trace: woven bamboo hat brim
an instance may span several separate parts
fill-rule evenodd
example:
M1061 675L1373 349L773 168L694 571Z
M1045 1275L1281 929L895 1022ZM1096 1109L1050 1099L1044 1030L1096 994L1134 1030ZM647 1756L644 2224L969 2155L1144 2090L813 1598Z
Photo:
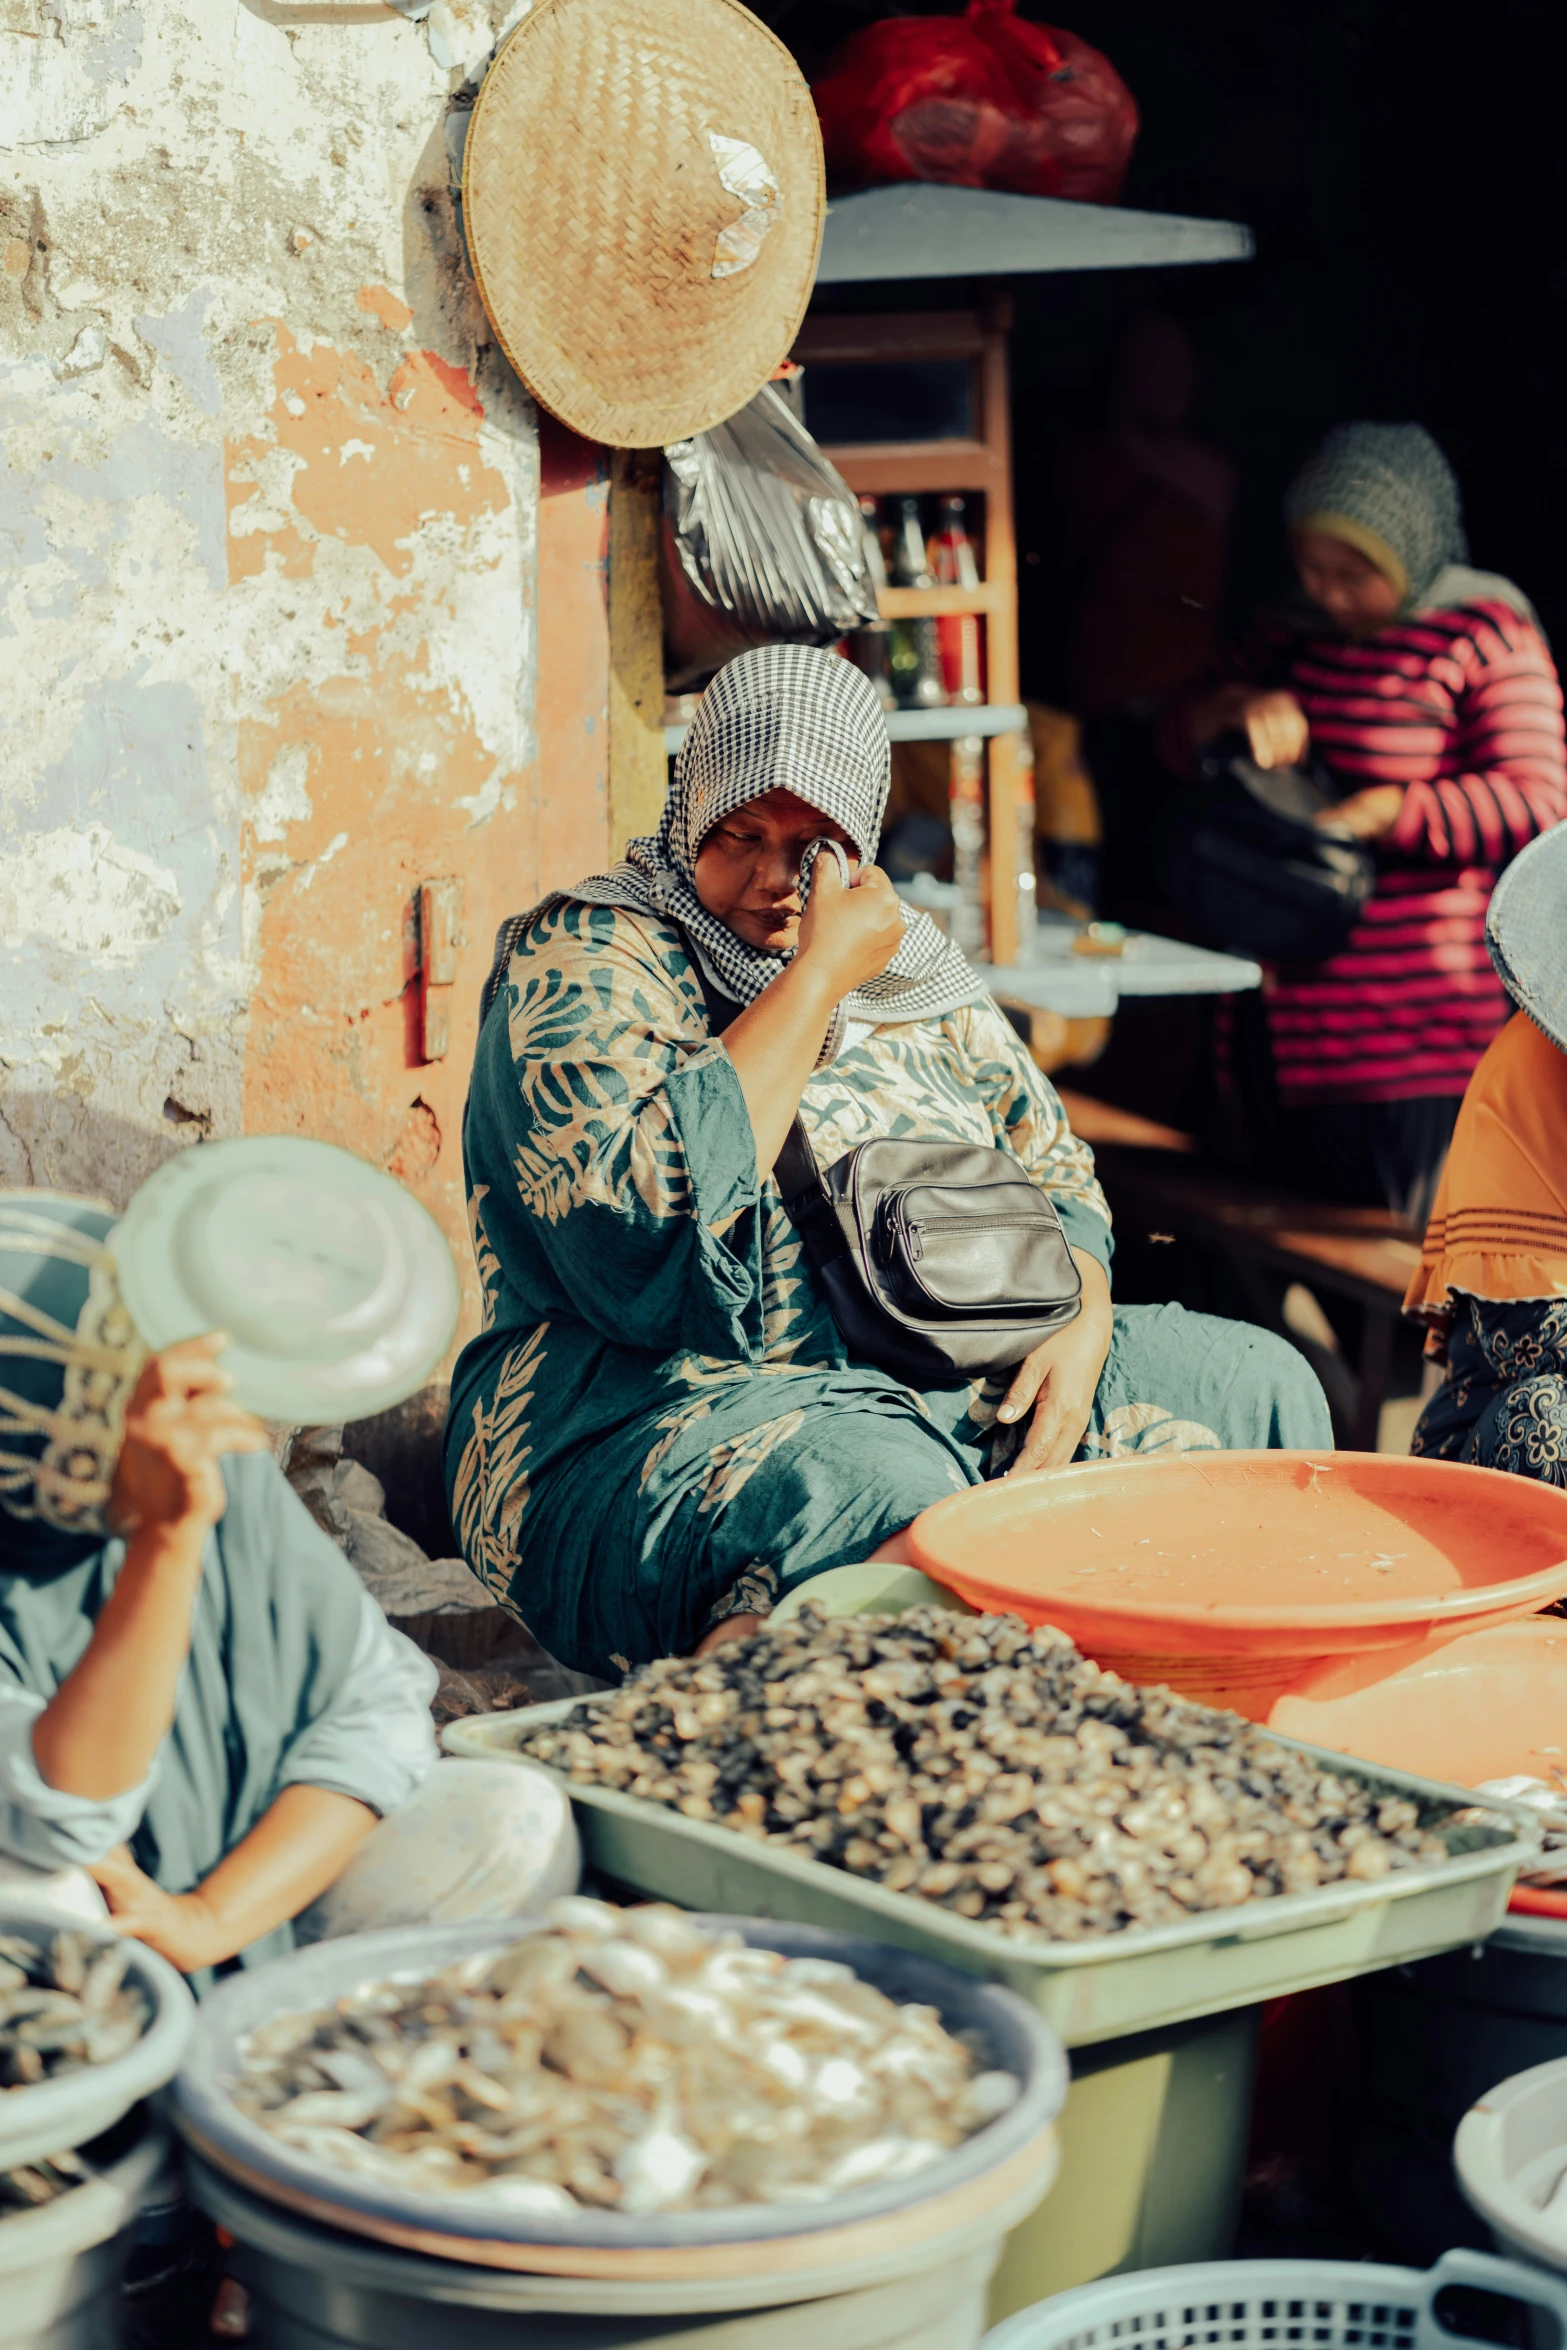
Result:
M813 285L825 204L821 138L809 89L788 51L738 0L540 0L498 52L476 102L464 153L464 215L475 278L502 347L528 388L581 435L626 448L660 446L715 426L746 403L789 351Z

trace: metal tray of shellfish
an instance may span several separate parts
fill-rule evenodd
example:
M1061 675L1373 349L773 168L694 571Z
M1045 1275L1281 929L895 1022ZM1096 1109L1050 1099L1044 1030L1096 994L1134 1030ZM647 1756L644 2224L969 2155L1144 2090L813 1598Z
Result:
M1502 1920L1517 1871L1539 1850L1540 1828L1523 1807L1491 1803L1477 1816L1473 1793L1268 1732L1269 1740L1381 1799L1401 1799L1438 1826L1447 1855L1364 1882L1339 1881L1235 1908L1203 1910L1175 1922L1069 1941L1011 1937L921 1898L643 1798L567 1777L588 1868L612 1890L671 1901L686 1909L784 1919L889 1942L1006 1984L1030 2000L1068 2046L1083 2046L1240 2007L1482 1942ZM536 1731L569 1715L582 1700L565 1699L511 1713L476 1717L450 1725L442 1738L449 1751L472 1757L526 1759L515 1750Z
M25 1896L9 1888L0 1900L0 2170L12 2176L67 2149L76 2149L111 2129L139 2100L161 2088L177 2068L195 2017L195 2005L186 1984L169 1963L141 1943L116 1936L108 1921L86 1922L53 1906L45 1896ZM51 2199L24 2186L0 2201Z

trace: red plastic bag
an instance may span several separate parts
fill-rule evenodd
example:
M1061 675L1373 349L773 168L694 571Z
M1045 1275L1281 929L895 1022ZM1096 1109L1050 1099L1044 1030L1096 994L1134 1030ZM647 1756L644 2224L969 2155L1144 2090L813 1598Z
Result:
M971 0L965 17L889 17L858 32L837 51L813 91L821 121L829 173L842 186L921 179L1109 204L1118 196L1140 123L1135 100L1106 57L1070 32L1016 18L1013 0Z

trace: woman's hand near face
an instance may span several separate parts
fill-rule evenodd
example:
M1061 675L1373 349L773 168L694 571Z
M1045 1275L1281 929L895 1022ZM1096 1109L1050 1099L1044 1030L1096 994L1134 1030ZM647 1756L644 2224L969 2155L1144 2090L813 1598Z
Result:
M772 1171L840 1001L885 970L902 940L900 904L888 878L874 866L858 865L838 829L799 796L781 788L747 803L709 833L696 859L693 882L704 908L746 944L779 957L783 968L723 1033L723 1046L735 1068L749 1116L759 1174ZM851 864L852 883L845 889L835 855L818 854L807 906L801 911L799 877L804 853L824 832L839 839Z
M1297 764L1309 747L1309 723L1295 695L1283 690L1264 692L1243 683L1221 688L1193 703L1187 718L1187 737L1195 754L1226 733L1244 732L1253 759L1266 770Z
M903 930L899 901L887 877L874 866L860 867L850 888L844 889L835 858L821 855L816 863L808 906L800 920L798 944L785 968L724 1032L723 1045L735 1067L750 1119L759 1173L766 1175L774 1167L837 1007L844 997L882 972L898 948Z
M1019 1367L997 1416L1005 1425L1018 1420L1032 1405L1034 1414L1024 1440L1006 1475L1066 1465L1072 1460L1088 1426L1097 1387L1107 1358L1114 1330L1109 1279L1096 1257L1072 1250L1082 1277L1082 1310L1076 1318L1037 1347Z
M801 920L797 962L808 963L837 1002L883 972L901 944L903 925L900 901L887 875L875 866L860 865L849 888L845 889L835 856L819 854L814 868L808 905Z
M45 1782L59 1791L101 1801L126 1793L143 1781L173 1720L178 1685L189 1648L192 1613L201 1583L205 1544L226 1503L220 1456L269 1450L265 1428L229 1401L230 1380L216 1362L225 1340L216 1333L172 1348L146 1363L127 1409L123 1445L112 1482L108 1515L111 1528L126 1537L125 1561L95 1623L88 1647L32 1727L33 1757Z
M180 1343L153 1357L143 1369L127 1409L122 1447L113 1482L109 1514L114 1531L130 1535L154 1527L188 1526L204 1535L223 1514L225 1495L219 1460L223 1454L266 1451L270 1444L261 1423L229 1402L232 1380L216 1360L227 1341L220 1332Z

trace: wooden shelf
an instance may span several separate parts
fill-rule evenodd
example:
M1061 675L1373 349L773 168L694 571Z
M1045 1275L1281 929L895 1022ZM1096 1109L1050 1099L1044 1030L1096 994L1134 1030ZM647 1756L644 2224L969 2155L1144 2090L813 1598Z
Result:
M990 740L1019 734L1026 730L1027 716L1022 704L954 705L930 709L897 709L886 713L887 732L892 742L947 741L975 738ZM687 728L671 724L663 729L666 754L673 757L680 747Z
M807 366L814 362L874 362L879 360L965 358L980 360L984 355L987 326L972 309L935 312L882 312L853 315L828 313L809 315L802 324L795 342L795 356Z
M1009 491L1010 478L1005 455L978 442L957 439L937 442L831 445L823 451L857 495L937 494L947 492L982 494L995 500Z
M1012 615L1017 595L1013 584L987 581L971 587L945 586L928 589L889 586L879 590L878 603L884 619L911 619L993 614Z
M993 294L980 310L901 314L818 314L803 323L794 353L806 365L807 415L811 365L874 367L937 359L968 361L971 370L969 432L960 438L828 444L823 451L857 495L884 496L983 493L983 524L974 531L983 584L975 588L887 588L879 606L890 621L976 614L983 619L989 705L891 713L892 741L945 740L957 744L977 736L986 744L982 788L989 820L983 870L988 876L988 951L1003 966L1018 952L1018 859L1033 852L1020 836L1019 816L1032 805L1026 715L1019 698L1018 632L1007 359L1010 302ZM952 809L971 833L975 762L959 749L952 754ZM901 204L906 190L873 191L874 205L886 194ZM865 200L855 197L833 211L855 212ZM924 197L964 192L926 187Z

